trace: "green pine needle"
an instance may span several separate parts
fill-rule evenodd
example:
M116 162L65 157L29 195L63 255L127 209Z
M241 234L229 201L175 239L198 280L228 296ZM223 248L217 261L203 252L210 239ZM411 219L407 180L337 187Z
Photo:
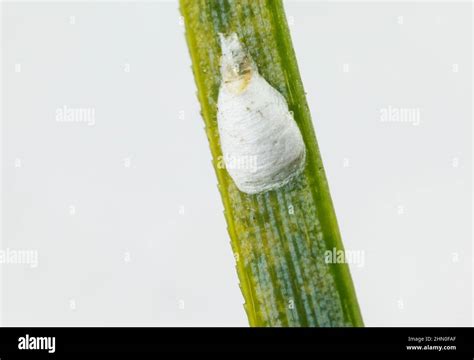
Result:
M225 212L232 248L235 254L240 285L245 301L245 308L251 326L364 326L348 267L344 264L327 263L325 256L327 251L343 250L341 239L311 119L297 65L281 0L181 0L180 5L186 28L186 35L203 116ZM216 115L218 92L221 81L219 64L221 52L218 33L228 34L236 33L256 63L260 74L285 97L303 136L307 152L306 167L303 173L293 181L279 189L256 195L249 195L239 191L223 166Z

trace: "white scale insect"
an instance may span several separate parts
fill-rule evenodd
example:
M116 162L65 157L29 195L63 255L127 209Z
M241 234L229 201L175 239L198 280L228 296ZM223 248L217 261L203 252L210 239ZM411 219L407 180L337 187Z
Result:
M304 168L305 162L305 146L301 133L290 112L285 98L260 75L256 66L249 54L244 50L236 34L232 33L228 36L220 35L222 53L221 62L221 73L222 81L219 92L217 120L223 158L227 171L240 191L249 194L255 194L280 188L300 174ZM256 159L256 166L234 166L235 159Z

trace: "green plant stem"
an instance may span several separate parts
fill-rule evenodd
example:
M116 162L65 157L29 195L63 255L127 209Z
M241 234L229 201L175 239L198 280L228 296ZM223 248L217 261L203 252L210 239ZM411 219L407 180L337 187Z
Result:
M232 247L235 254L240 285L245 301L245 308L251 326L364 326L348 267L345 263L328 263L326 254L343 249L340 235L311 119L297 65L281 0L181 0L180 5L186 28L186 36L192 60L192 66L198 90L198 94L222 199ZM306 167L303 173L287 185L277 190L255 195L248 195L239 191L223 166L216 115L218 91L221 81L219 65L220 57L219 33L229 34L236 33L257 64L260 74L285 97L303 136L307 151Z

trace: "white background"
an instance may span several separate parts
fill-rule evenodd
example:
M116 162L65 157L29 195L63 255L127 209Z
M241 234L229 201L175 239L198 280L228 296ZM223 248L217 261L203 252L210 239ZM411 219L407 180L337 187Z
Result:
M1 264L1 323L8 326L93 325L194 326L247 326L221 203L204 130L177 2L151 2L49 3L7 2L2 4L2 177L2 249L35 249L40 259L37 268L26 264ZM350 265L366 326L470 326L472 322L472 97L472 15L470 3L380 3L291 1L285 3L295 48L346 249L364 252L364 262ZM64 106L95 109L95 124L56 122L56 110ZM380 110L388 107L419 110L419 123L382 121Z

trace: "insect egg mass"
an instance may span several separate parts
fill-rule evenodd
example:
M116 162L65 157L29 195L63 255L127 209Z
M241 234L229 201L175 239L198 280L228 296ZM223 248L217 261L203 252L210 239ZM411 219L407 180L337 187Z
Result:
M305 145L299 129L289 110L286 99L263 78L259 73L255 63L243 47L236 34L232 33L228 37L220 34L221 50L221 72L222 82L219 90L217 120L223 158L227 171L240 191L250 194L254 194L272 190L282 187L303 171L305 162Z

